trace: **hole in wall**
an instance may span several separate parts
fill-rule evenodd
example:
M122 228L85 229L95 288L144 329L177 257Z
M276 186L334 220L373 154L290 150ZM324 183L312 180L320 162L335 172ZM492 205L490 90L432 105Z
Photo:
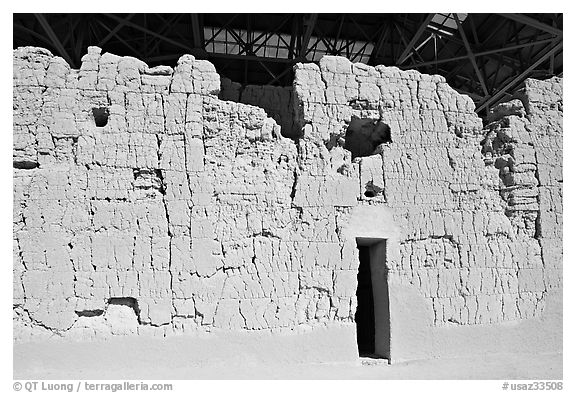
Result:
M371 198L377 195L371 190L367 190L364 194L366 197Z
M107 325L109 325L113 335L128 335L137 334L139 325L141 325L140 316L140 310L137 299L130 297L114 297L109 299L104 316Z
M140 315L140 311L137 300L135 298L131 297L114 297L109 299L108 304L110 306L125 306L131 308L134 312L135 314L139 319Z
M154 198L159 195L164 195L165 193L164 181L162 173L160 169L140 168L133 168L134 182L134 189L139 192L139 197L146 198Z
M39 163L33 161L24 160L20 161L13 161L13 168L16 169L34 169L39 167Z
M103 127L107 125L108 121L109 113L109 109L106 107L98 107L92 109L92 112L96 126L99 127Z
M383 188L380 187L375 185L372 180L369 180L365 185L365 189L364 196L368 198L372 198L383 194Z
M350 123L346 131L344 148L352 153L352 159L359 157L364 157L372 155L377 147L383 143L392 143L390 126L378 120L353 118Z
M75 313L80 317L94 317L101 316L104 312L104 310L97 309L95 310L88 310L76 311Z

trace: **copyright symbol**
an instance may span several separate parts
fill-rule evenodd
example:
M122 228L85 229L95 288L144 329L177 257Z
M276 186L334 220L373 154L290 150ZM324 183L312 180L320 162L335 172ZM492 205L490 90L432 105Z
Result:
M16 391L20 391L22 388L22 384L19 382L15 382L13 385L13 389Z

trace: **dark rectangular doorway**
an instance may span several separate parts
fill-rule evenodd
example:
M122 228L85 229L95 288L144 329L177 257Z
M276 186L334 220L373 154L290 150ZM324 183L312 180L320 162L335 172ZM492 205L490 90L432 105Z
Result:
M387 274L385 261L386 255L386 241L382 239L374 239L358 238L357 243L359 254L358 284L356 293L357 301L357 307L355 316L358 351L361 357L374 357L390 359L390 322Z
M360 263L358 274L358 283L356 295L357 299L357 307L355 317L358 349L360 356L369 356L375 354L375 332L374 305L371 274L370 269L370 250L368 246L358 246Z

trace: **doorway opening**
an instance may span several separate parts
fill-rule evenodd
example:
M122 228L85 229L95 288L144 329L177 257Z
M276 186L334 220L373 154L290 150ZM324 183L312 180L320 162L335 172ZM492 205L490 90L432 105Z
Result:
M374 306L372 284L370 265L370 250L368 246L358 246L360 262L358 274L358 283L356 295L357 297L357 307L355 317L358 349L360 356L365 356L374 354L375 350L374 341L375 343L375 334L374 327L375 323L374 316Z
M357 307L355 316L358 350L360 357L386 358L390 360L390 318L389 307L388 276L386 268L386 241L382 239L362 238L356 238L360 261L358 273L358 283L356 295L357 299Z

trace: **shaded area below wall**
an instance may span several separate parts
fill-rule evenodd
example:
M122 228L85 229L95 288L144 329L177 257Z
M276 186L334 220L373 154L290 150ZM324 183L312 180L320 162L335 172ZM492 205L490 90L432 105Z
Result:
M142 359L154 359L154 369L160 365L169 369L181 367L195 368L210 367L241 367L249 364L254 365L275 364L279 365L320 363L328 360L332 363L358 361L358 356L355 350L355 335L353 323L341 326L319 327L282 332L252 331L233 332L220 330L194 335L162 337L129 336L112 338L104 341L99 340L84 342L65 340L55 337L49 340L35 341L14 344L14 374L23 377L37 378L52 370L64 367L68 370L67 378L77 378L88 377L83 374L73 374L79 364L90 370L105 365L103 372L111 373L117 368L110 366L123 359L118 369L128 372L136 372L139 377L149 379L151 374L137 372L145 361ZM169 378L169 374L158 374L158 378ZM194 375L185 375L185 379L194 378ZM224 374L217 379L228 377ZM151 365L144 364L143 369Z
M395 365L389 365L380 361L366 358L350 362L324 363L315 363L264 362L255 358L247 359L240 364L227 362L214 363L204 362L190 362L189 358L195 356L197 347L213 342L205 340L204 344L180 337L165 339L134 337L128 340L117 340L105 343L51 342L15 344L13 379L68 379L72 378L95 379L267 379L405 379L413 380L482 379L562 380L562 353L548 353L535 356L528 354L497 354L478 356L467 355L460 358L419 360Z
M510 353L522 353L535 355L550 352L562 352L563 331L562 314L562 293L558 291L548 292L546 299L546 308L540 318L486 325L464 325L454 324L442 326L427 326L426 307L420 294L413 288L390 282L391 330L391 350L393 362L430 358L447 358L460 356L464 353L481 356L487 354Z

